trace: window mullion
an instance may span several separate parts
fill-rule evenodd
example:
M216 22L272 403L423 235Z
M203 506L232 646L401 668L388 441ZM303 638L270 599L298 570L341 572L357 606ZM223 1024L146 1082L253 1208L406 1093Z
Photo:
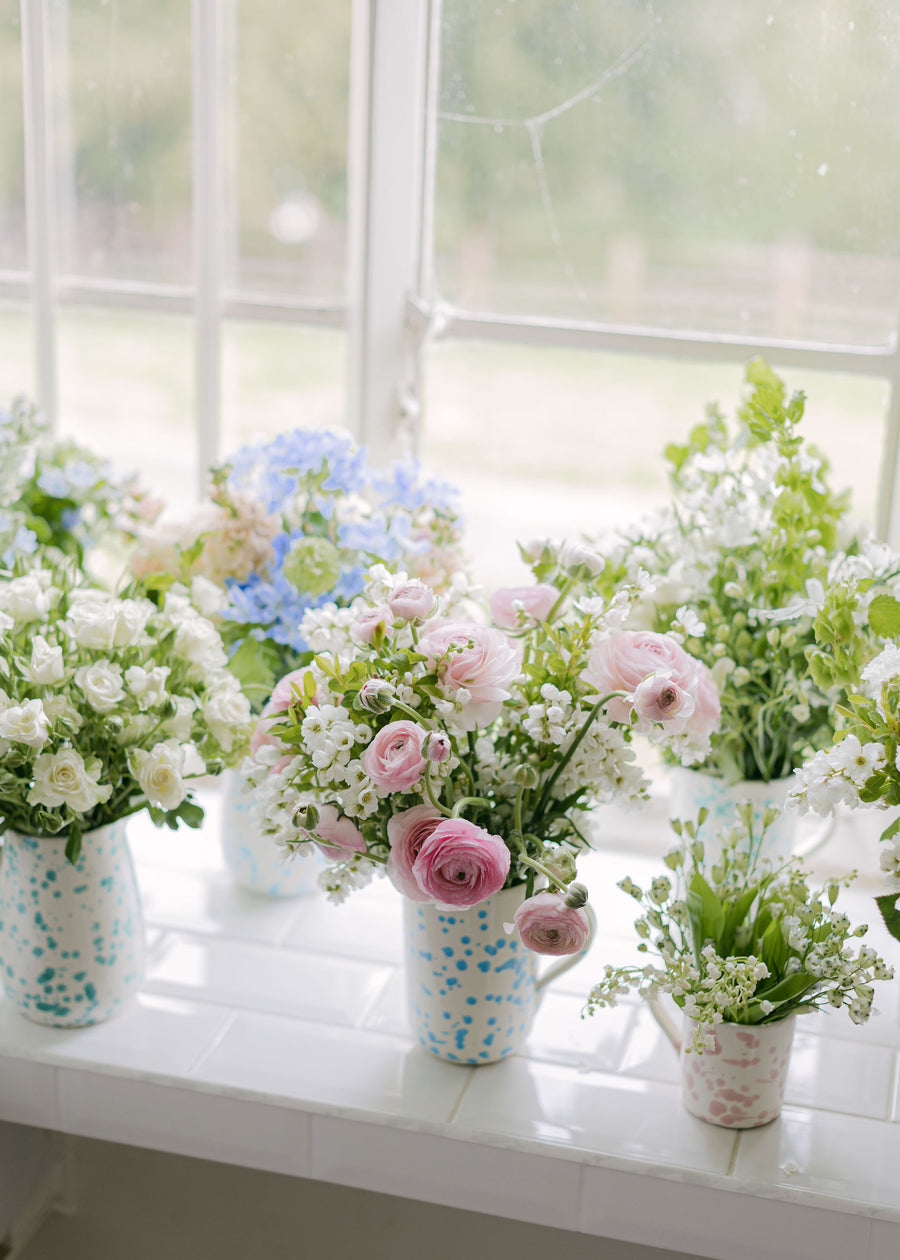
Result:
M31 271L36 369L36 397L52 427L56 426L58 409L55 334L55 276L57 264L57 230L53 172L53 150L49 85L49 21L47 0L21 0L25 159L25 191L29 266Z
M205 490L207 469L220 455L221 423L221 296L223 277L223 191L222 130L223 93L222 82L222 28L224 17L219 0L192 0L192 144L195 347L195 419L198 448L200 494Z
M419 0L393 0L389 5L372 0L355 0L353 14L349 156L349 292L350 300L348 413L352 432L369 445L376 459L383 460L408 450L417 416L415 352L406 322L406 300L417 279L420 235L428 6Z

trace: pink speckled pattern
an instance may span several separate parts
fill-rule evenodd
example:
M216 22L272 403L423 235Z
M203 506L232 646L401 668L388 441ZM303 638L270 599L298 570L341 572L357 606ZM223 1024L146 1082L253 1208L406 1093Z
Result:
M688 1112L715 1125L738 1129L757 1127L766 1124L778 1116L782 1106L796 1018L792 1016L770 1024L754 1026L723 1023L715 1030L716 1048L701 1054L682 1048L681 1055L683 1099ZM683 1047L690 1045L696 1030L695 1021L686 1019L684 1024Z

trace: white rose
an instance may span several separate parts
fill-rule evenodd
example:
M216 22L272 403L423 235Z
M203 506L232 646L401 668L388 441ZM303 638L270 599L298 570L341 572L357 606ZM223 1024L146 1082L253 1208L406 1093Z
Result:
M118 664L102 659L90 665L81 667L75 671L75 682L84 694L87 701L96 712L109 713L125 698L121 668Z
M155 745L151 750L134 750L131 759L140 786L150 803L166 810L175 809L185 799L186 791L182 776L185 755L182 747L175 740Z
M225 751L230 751L233 745L235 729L245 726L250 718L250 704L231 675L226 675L225 679L214 686L214 694L208 696L203 707L203 714L213 736Z
M167 698L166 681L171 669L166 666L155 667L148 671L140 666L132 666L126 670L124 676L129 689L142 709L156 708Z
M155 610L154 605L148 600L125 599L116 601L114 605L114 624L112 645L116 647L127 647L136 644L142 637L148 621Z
M127 719L119 733L115 736L116 742L120 747L126 748L143 742L155 725L155 719L146 714L137 714Z
M207 671L224 667L227 662L227 657L222 645L221 639L214 625L206 618L195 615L184 619L178 626L175 641L175 651L181 655L189 662Z
M170 697L176 708L175 714L163 723L163 732L179 740L187 740L191 735L195 710L195 702L189 697L177 695Z
M62 681L65 675L62 648L56 645L52 645L41 635L35 635L32 642L31 664L22 670L23 676L34 684L41 685L51 685Z
M15 623L13 618L4 612L0 611L0 633L4 633L8 630L12 629Z
M49 736L49 726L41 699L27 700L22 706L14 705L0 711L0 738L25 744L32 748L37 749L43 746Z
M228 603L228 596L222 588L208 578L198 574L191 580L191 599L193 604L204 617L211 618L221 613Z
M79 646L94 649L110 649L113 645L117 620L115 603L101 594L101 598L91 598L74 601L70 604L66 626L71 636Z
M87 813L99 803L106 801L112 793L111 785L101 785L98 781L102 768L100 761L94 761L89 768L75 749L65 748L55 753L41 753L36 759L33 770L34 784L28 795L28 804L45 806L52 809L67 804L75 813Z
M71 724L71 733L75 734L80 730L83 724L82 716L66 696L56 695L43 698L43 705L46 716L52 722L64 719Z
M0 586L0 607L13 618L14 622L26 622L44 617L57 600L58 592L52 585L52 578L49 572L44 570L34 570L28 574L15 578Z

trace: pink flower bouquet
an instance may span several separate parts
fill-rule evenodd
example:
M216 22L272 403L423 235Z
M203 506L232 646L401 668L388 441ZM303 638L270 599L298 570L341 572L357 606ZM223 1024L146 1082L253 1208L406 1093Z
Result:
M583 549L542 542L530 548L537 584L494 593L486 609L461 574L444 593L378 565L369 572L365 593L345 609L330 605L307 612L300 629L315 654L312 664L285 679L263 721L245 772L256 786L255 807L262 829L290 853L303 854L318 845L328 860L320 881L336 902L380 871L410 900L462 911L506 888L523 885L524 900L509 928L527 950L570 955L583 949L588 936L587 891L576 881L576 858L588 845L584 814L598 801L642 798L647 789L631 744L637 734L662 743L687 764L703 759L718 718L718 697L709 672L671 637L620 629L634 602L646 592L646 574L606 599L596 593L602 558Z

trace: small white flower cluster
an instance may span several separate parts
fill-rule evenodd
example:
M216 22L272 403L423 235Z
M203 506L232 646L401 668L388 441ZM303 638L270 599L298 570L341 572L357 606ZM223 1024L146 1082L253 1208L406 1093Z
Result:
M848 734L834 748L819 751L804 765L794 771L795 780L787 799L787 805L802 814L810 810L819 814L831 814L839 803L854 808L859 804L859 790L872 775L886 765L885 749L882 743L870 742L863 745L855 735Z

